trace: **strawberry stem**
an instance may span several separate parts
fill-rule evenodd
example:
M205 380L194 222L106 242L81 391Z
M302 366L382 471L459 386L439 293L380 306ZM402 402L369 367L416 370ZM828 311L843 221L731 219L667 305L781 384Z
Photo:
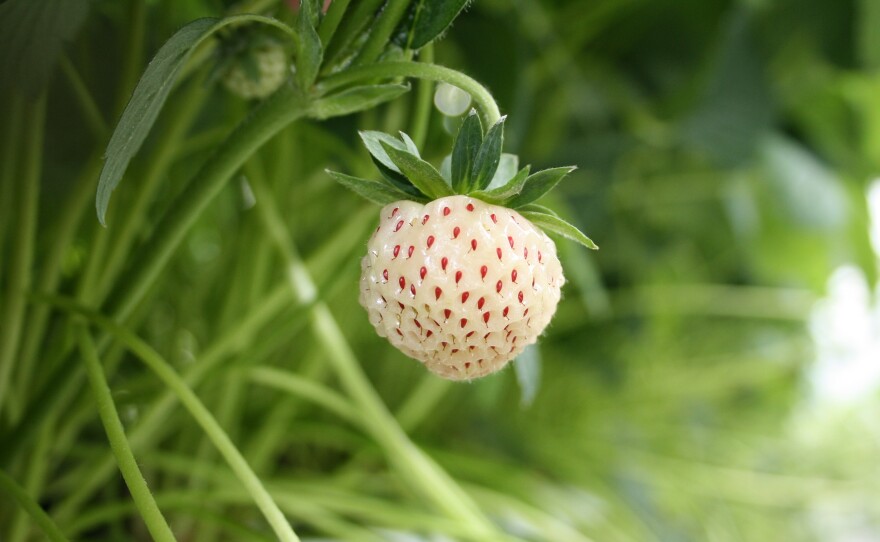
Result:
M85 364L98 412L105 430L107 437L118 463L119 469L146 526L154 540L161 542L174 542L175 538L164 516L158 507L134 456L127 437L93 341L84 324L78 324L76 328L83 360Z
M325 94L338 88L362 81L398 77L403 77L435 81L448 83L462 89L471 95L480 114L484 125L492 126L499 120L501 115L496 102L487 89L474 79L458 71L442 66L423 62L403 61L392 61L354 68L330 76L326 78L315 87L320 94Z
M421 148L424 144L427 136L428 122L430 118L434 82L429 80L421 80L417 88L415 104L411 118L410 131L412 138L415 143L416 147ZM425 63L433 63L434 57L434 52L433 43L429 43L420 50L419 55L420 60Z

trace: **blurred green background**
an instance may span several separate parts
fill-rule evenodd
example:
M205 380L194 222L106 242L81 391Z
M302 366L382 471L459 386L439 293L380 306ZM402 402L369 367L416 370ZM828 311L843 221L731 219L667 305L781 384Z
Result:
M880 303L876 289L880 238L880 46L880 3L875 0L476 0L435 46L435 62L463 71L489 87L508 119L505 148L536 168L573 164L580 168L544 203L580 227L602 248L595 253L558 241L568 280L558 314L539 346L540 374L520 388L514 369L468 384L440 382L375 335L357 301L359 259L376 211L331 181L324 167L375 176L357 129L405 130L416 92L368 113L323 123L299 122L269 143L201 218L135 316L131 328L182 371L285 282L285 266L254 213L249 179L264 178L291 238L310 265L321 292L377 391L410 435L512 536L535 541L880 541ZM326 409L249 381L244 375L255 366L277 366L335 390L339 386L296 306L291 303L215 366L196 391L282 502L304 540L457 540L398 478L370 438ZM52 76L48 103L34 276L41 272L66 202L79 194L73 179L88 172L146 62L176 28L197 17L222 14L229 6L212 0L95 1ZM147 239L190 176L248 109L248 104L200 80L177 88L112 204L106 231L89 211L73 227L56 290L98 298L124 281L141 239ZM5 412L3 444L16 450L1 467L28 489L73 540L148 540L117 471L109 468L82 498L69 501L109 449L85 384L24 440L22 426L43 383L43 358L31 374L15 374L20 406ZM163 429L134 449L152 489L181 540L247 540L270 535L251 504L217 497L238 487L193 421L179 407L167 416ZM126 427L133 426L163 386L127 353L110 349L118 364L109 381ZM437 165L448 151L454 122L433 109L423 155ZM0 499L0 531L14 540L40 539L10 501ZM51 312L42 348L48 360L70 337L63 314ZM113 222L131 211L146 217L137 232L120 232ZM188 102L201 104L179 134L166 131ZM13 233L0 244L4 283L9 281ZM0 202L6 232L15 215L14 187ZM78 92L91 95L99 121L88 123ZM297 495L326 514L297 511Z

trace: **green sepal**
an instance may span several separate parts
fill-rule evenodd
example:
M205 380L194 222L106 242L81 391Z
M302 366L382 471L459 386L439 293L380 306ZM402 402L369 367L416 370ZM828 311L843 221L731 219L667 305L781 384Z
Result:
M537 172L529 176L526 180L521 190L517 195L506 202L505 205L512 208L520 208L539 199L551 190L567 175L576 169L575 165L565 167L551 168Z
M405 143L390 135L383 132L367 130L363 130L358 132L365 146L374 159L387 168L399 174L401 173L400 169L391 159L381 143L389 145L396 149L403 151L408 151L407 147Z
M530 166L528 165L521 169L511 178L504 185L494 189L474 192L471 195L485 202L497 205L505 205L506 202L520 193L529 174Z
M405 152L408 148L405 143L390 135L379 131L360 131L359 135L370 154L373 162L384 179L388 181L391 185L413 197L420 197L424 195L400 172L398 167L390 158L381 143L383 142Z
M421 157L418 149L416 145L409 135L400 130L400 136L406 147L406 150L417 157Z
M483 140L482 124L476 111L472 109L461 125L454 142L450 168L452 186L456 193L463 194L469 191L472 169Z
M554 210L544 206L536 204L527 204L517 209L518 212L533 212L551 215L551 216L558 217L559 215Z
M411 200L423 203L428 202L427 198L414 196L405 193L386 183L364 179L347 175L327 169L325 172L342 185L368 200L379 205L385 205L396 201L405 200Z
M440 174L432 165L407 151L398 149L388 143L380 142L384 149L393 162L412 184L424 194L433 199L454 195L453 191Z
M423 195L416 187L412 185L408 179L402 174L390 169L377 160L376 158L371 156L373 162L383 179L396 188L414 197L422 197Z
M474 160L470 175L469 192L476 190L483 190L489 185L497 169L500 160L503 143L503 127L506 117L502 117L496 124L491 127L483 140Z
M406 84L378 84L353 87L336 94L322 98L313 103L311 110L311 117L318 119L324 119L351 114L375 107L380 104L396 98L410 90L410 86Z
M559 217L554 215L542 212L530 211L519 211L522 216L530 221L536 226L548 232L557 234L561 236L579 243L589 249L597 250L598 246L577 228Z
M307 91L312 85L316 78L323 60L323 47L316 29L319 13L316 4L309 0L301 2L301 7L295 24L296 34L295 38L296 56L296 79L300 88Z
M482 190L486 191L498 188L504 185L517 174L519 167L519 158L516 154L506 153L502 153L499 162L498 166L490 182L487 187Z

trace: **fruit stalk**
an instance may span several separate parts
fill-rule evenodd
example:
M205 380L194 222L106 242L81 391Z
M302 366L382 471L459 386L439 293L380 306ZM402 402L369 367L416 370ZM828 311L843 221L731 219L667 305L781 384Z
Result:
M487 89L474 79L460 72L443 66L421 62L405 61L392 61L365 66L350 69L326 78L316 86L319 93L324 94L341 87L366 80L381 79L397 77L404 77L429 80L437 82L445 82L462 89L471 95L480 113L484 126L493 126L500 118L500 112L494 99Z
M175 538L166 520L159 509L133 454L117 410L94 344L85 327L81 324L76 327L80 349L86 368L98 412L117 462L120 471L129 489L133 499L153 539L159 542L174 542Z

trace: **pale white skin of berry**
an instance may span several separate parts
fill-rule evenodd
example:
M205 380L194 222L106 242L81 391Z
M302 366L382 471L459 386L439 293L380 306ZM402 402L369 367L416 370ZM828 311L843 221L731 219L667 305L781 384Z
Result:
M555 313L564 279L554 243L539 229L515 211L465 196L451 196L435 200L425 205L409 201L394 202L381 209L379 226L369 241L367 254L362 261L360 300L377 332L405 354L424 363L427 369L443 377L454 380L468 380L488 375L502 368L543 332Z

